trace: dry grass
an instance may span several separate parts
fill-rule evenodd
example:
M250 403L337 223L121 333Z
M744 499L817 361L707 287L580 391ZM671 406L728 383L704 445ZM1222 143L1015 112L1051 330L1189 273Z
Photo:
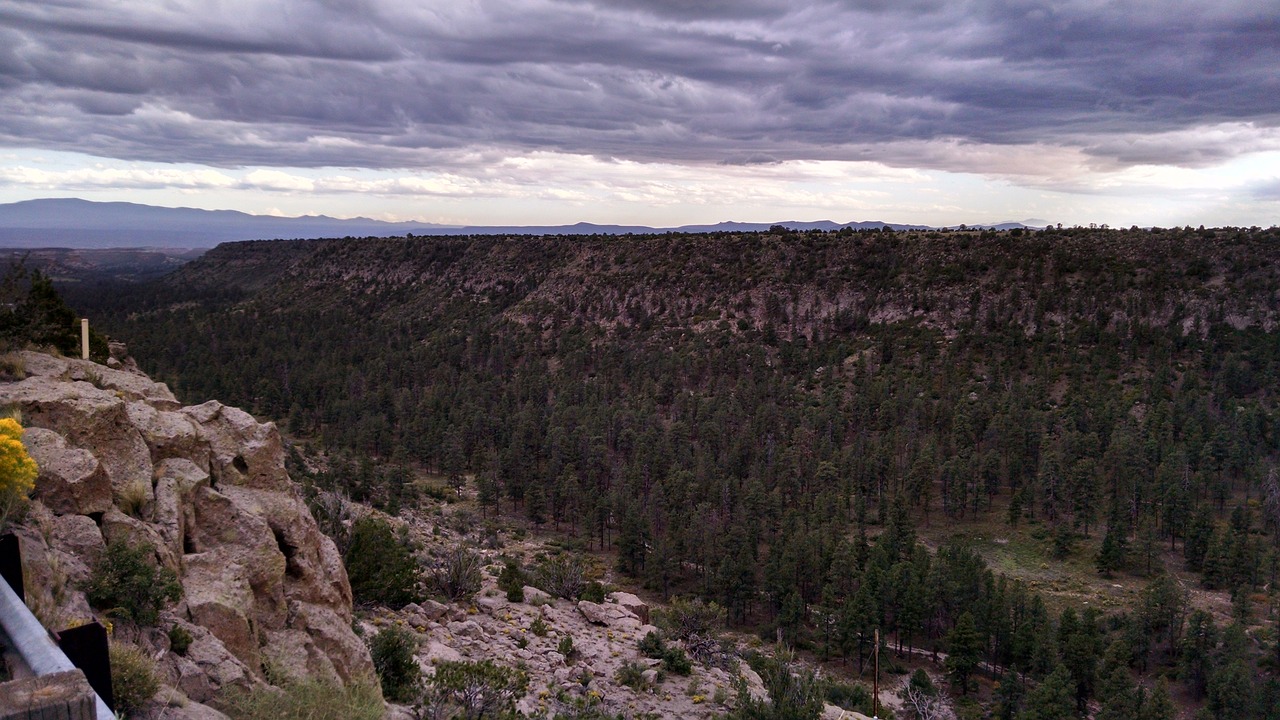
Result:
M148 500L148 496L151 489L145 480L135 480L121 487L117 499L117 504L122 512L137 519L143 519L143 514Z

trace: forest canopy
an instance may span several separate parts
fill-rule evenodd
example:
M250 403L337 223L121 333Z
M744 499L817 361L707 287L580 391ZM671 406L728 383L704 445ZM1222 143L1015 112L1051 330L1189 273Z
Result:
M902 646L977 645L984 661L1061 682L1079 703L1093 697L1101 668L1078 665L1124 636L1130 646L1111 664L1138 669L1200 662L1186 652L1236 660L1261 673L1260 656L1230 650L1218 636L1200 651L1184 647L1185 602L1171 590L1128 618L1129 637L1089 609L1052 622L1039 596L986 570L982 560L962 546L925 549L914 533L939 523L1038 528L1056 558L1088 556L1099 576L1161 577L1168 571L1192 571L1202 586L1239 596L1238 627L1265 626L1266 608L1248 608L1249 598L1274 587L1280 511L1276 402L1280 369L1280 236L1272 229L1130 230L806 233L564 237L373 238L225 244L156 285L68 290L146 366L191 403L216 398L280 420L298 437L375 461L338 479L357 498L398 502L405 473L372 469L417 466L474 482L482 505L583 536L616 553L618 568L664 594L694 594L722 605L733 622L768 622L794 640L859 659L870 627L887 628ZM1216 687L1192 668L1185 673L1203 698ZM1260 685L1243 718L1267 705Z

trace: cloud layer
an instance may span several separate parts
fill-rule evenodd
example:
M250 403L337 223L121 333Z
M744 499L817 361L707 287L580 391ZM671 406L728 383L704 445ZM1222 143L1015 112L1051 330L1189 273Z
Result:
M1280 147L1280 10L1271 3L1185 0L1023 2L1018 0L830 0L799 3L780 0L482 0L455 2L388 0L195 0L96 2L85 0L10 0L0 6L0 144L139 161L192 163L210 166L414 168L445 172L540 151L634 162L748 166L798 160L874 161L894 166L1035 177L1050 185L1080 166L1112 171L1139 165L1210 166L1238 156Z

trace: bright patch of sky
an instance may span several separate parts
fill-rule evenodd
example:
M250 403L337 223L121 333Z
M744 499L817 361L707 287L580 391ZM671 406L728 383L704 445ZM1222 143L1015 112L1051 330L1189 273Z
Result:
M786 220L881 221L935 225L1031 220L1065 224L1156 225L1273 225L1280 200L1252 197L1251 191L1274 181L1280 153L1264 153L1201 169L1143 165L1072 179L1070 190L969 173L894 168L875 162L790 161L761 165L694 166L597 160L590 157L541 153L498 161L478 172L280 167L212 168L195 164L125 162L74 153L20 150L0 153L0 197L13 201L53 196L294 216L312 214L448 224L499 225L571 224L578 221L667 227L724 221L771 222Z

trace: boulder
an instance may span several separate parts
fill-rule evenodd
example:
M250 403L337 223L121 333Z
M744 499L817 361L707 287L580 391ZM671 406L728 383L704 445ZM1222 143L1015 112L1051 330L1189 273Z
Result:
M215 699L221 689L229 689L233 687L248 688L252 682L252 673L245 664L229 652L223 643L205 627L178 619L177 624L189 631L193 639L185 655L168 652L161 657L160 666L169 684L178 688L194 701L203 702Z
M266 666L272 668L272 683L284 678L298 680L310 677L318 679L333 680L339 679L332 663L326 655L317 649L306 632L293 629L264 632L264 642L261 652Z
M739 662L739 671L745 683L749 694L751 698L757 701L768 699L768 693L759 674L745 662Z
M120 539L152 546L159 561L177 572L185 597L165 614L164 628L149 628L152 654L159 654L167 684L198 703L213 699L224 686L248 686L261 677L263 656L289 675L320 675L345 681L371 676L373 668L366 645L352 631L351 591L343 563L332 540L323 535L285 470L282 441L275 425L256 422L248 413L213 402L181 410L169 389L137 372L29 352L22 357L28 376L23 381L0 384L0 405L16 406L23 413L28 448L42 468L27 523L19 527L30 591L59 622L89 619L91 612L78 585L107 542ZM176 623L190 630L194 641L184 657L168 651L167 628ZM428 602L421 609L426 622L446 617L452 608Z
M51 430L63 436L69 445L87 449L97 458L109 478L114 496L118 499L131 490L136 490L145 502L151 501L152 464L149 451L139 432L129 421L125 401L108 391L97 388L88 383L72 383L35 375L19 382L0 385L0 405L15 405L21 410L25 425Z
M156 465L155 476L153 519L159 533L170 552L179 557L186 552L185 544L187 527L194 522L192 495L197 488L208 487L209 475L190 460L183 458L164 459Z
M287 627L306 633L311 647L319 655L314 663L333 673L344 682L348 682L374 676L374 668L367 646L352 630L349 606L339 607L327 604L290 601Z
M535 587L527 585L523 587L523 593L524 601L529 604L536 605L549 604L554 602L554 598L548 593Z
M221 549L184 556L184 571L182 583L189 614L193 622L205 628L218 639L223 647L248 668L260 668L259 637L249 618L255 614L253 591L246 576L246 568L231 557L231 553Z
M56 543L59 536L58 520L39 500L30 502L26 525L14 526L13 531L18 535L22 553L24 581L29 605L42 607L42 616L56 631L89 619L93 616L83 592L77 592L80 583L89 577L89 566L74 551L57 549ZM74 533L78 542L92 544L91 540L83 535L80 528L65 528L63 532ZM56 546L50 547L46 542L46 538Z
M268 536L285 561L282 580L286 597L291 600L351 607L352 595L341 557L331 539L323 534L302 499L291 493L269 491L246 487L227 486L221 491L242 516L264 522L269 535L262 535L264 542Z
M447 624L448 631L457 636L478 639L486 637L485 631L479 624L472 620L464 621L452 621Z
M69 359L57 357L44 353L29 351L22 351L17 354L28 377L41 377L62 378L67 374L69 366Z
M128 400L142 400L159 409L168 410L177 409L180 405L176 398L165 384L154 381L146 375L113 368L90 361L75 359L67 359L67 371L62 376L74 381L86 381L97 387L111 391L119 397Z
M854 711L845 710L837 706L828 703L824 703L821 720L874 720L868 716Z
M182 412L197 424L208 442L210 451L210 471L215 484L233 485L283 491L290 490L290 482L285 470L283 445L279 432L273 423L259 423L250 414L239 409L226 406L216 401L210 401L200 405L183 408Z
M429 640L424 651L419 654L427 661L432 664L442 661L450 661L457 662L465 659L461 654L451 647L435 640Z
M274 534L265 519L243 506L240 498L225 495L206 487L199 487L193 493L194 521L187 527L184 542L185 548L200 555L213 551L229 567L236 566L239 576L251 590L252 616L265 629L283 629L286 610L284 588L287 560L279 548Z
M638 618L642 624L648 624L650 620L649 606L635 595L631 593L623 592L613 592L608 595L608 599L617 604L625 608Z
M51 543L53 547L72 556L86 566L91 566L98 560L105 548L105 542L99 527L91 518L84 515L63 515L52 519ZM81 580L86 578L71 577L75 580Z
M39 468L34 495L55 513L87 515L104 512L112 505L112 492L111 481L98 459L88 450L72 446L57 432L33 426L23 433L22 442Z
M611 627L617 627L629 629L633 629L641 625L637 617L624 607L614 604L600 604L589 601L583 600L578 602L577 607L580 613L591 623Z
M163 686L154 698L162 707L158 715L166 720L231 720L227 715L207 705L193 701L177 688Z
M153 549L157 559L162 565L179 574L182 568L181 555L175 551L166 540L160 527L123 513L113 506L103 515L101 527L102 533L107 542L123 541L133 545L145 545Z
M437 601L431 599L427 599L422 601L419 607L428 620L438 622L445 618L450 612L450 607Z
M481 611L489 615L494 615L510 606L508 602L504 597L494 597L481 596L474 598L474 605Z
M126 411L131 422L139 431L150 452L153 464L172 458L182 458L204 468L209 466L210 451L197 425L188 415L174 411L161 411L141 399L127 403Z

